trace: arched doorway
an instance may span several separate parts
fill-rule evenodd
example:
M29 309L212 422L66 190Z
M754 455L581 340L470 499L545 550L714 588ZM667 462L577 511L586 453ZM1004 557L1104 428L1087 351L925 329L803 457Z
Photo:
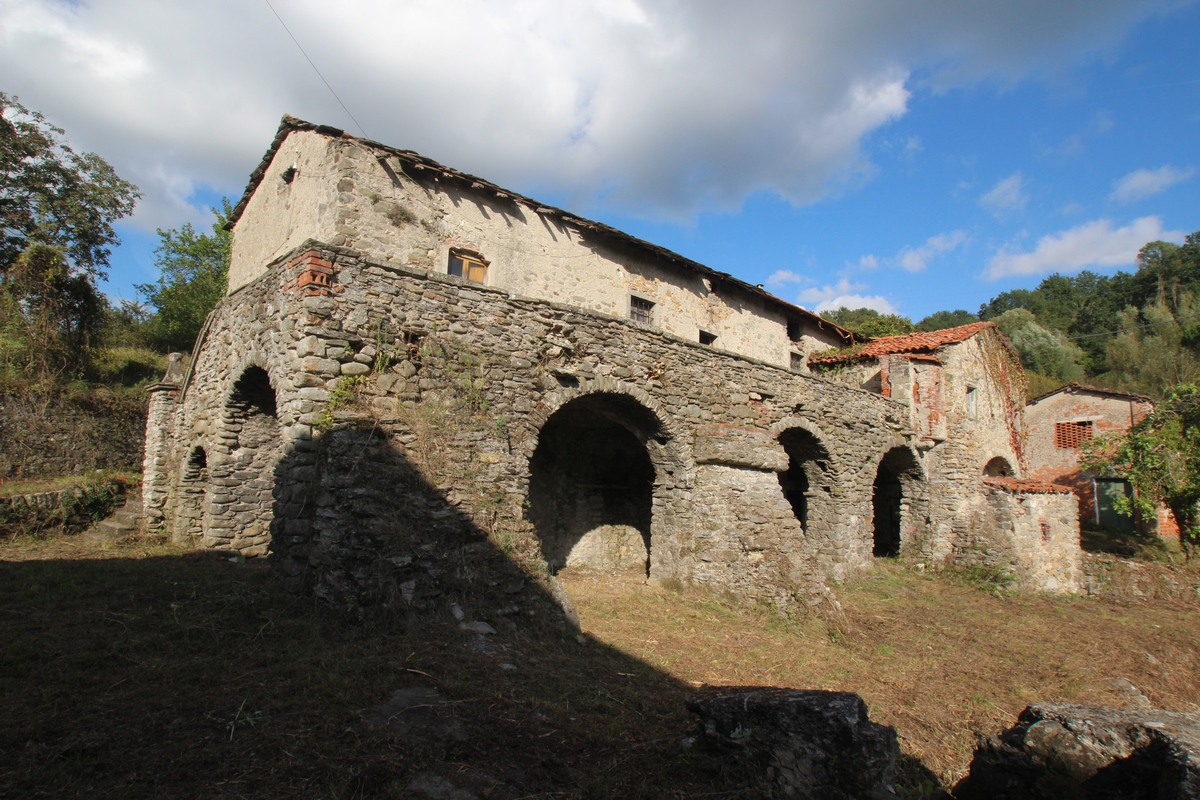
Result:
M553 573L565 567L583 567L608 571L637 571L644 576L649 574L655 470L646 444L649 439L663 436L654 414L631 397L619 394L595 394L576 398L555 412L543 426L530 464L529 517L535 528L546 560Z
M206 547L228 547L247 557L265 555L270 545L270 525L273 514L276 467L283 451L282 432L277 416L275 392L267 372L262 367L250 366L235 381L221 416L220 435L211 448L224 456L218 462L211 458L212 502L205 515L204 530Z
M784 495L801 525L808 533L813 526L821 527L824 508L824 500L829 490L827 475L829 456L825 448L813 434L801 428L791 428L782 433L779 439L789 458L789 468L779 474L779 481Z
M208 471L207 454L203 446L195 446L190 452L183 466L175 510L174 531L175 537L180 540L186 540L203 534L204 501L208 487Z
M984 468L983 475L986 477L1012 477L1016 474L1009 462L1004 457L994 457L988 461Z
M880 461L873 487L872 503L873 507L873 556L878 557L894 557L900 554L906 520L911 511L913 482L921 479L920 469L912 452L907 447L897 447L888 451Z

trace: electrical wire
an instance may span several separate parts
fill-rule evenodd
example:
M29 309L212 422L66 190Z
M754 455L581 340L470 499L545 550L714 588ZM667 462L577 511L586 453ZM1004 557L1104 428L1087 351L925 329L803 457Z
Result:
M1157 323L1149 323L1141 325L1104 332L1064 337L1070 340L1075 340L1108 336L1165 325L1176 324L1182 321L1193 319L1200 318L1200 314L1193 314L1187 316L1175 318L1171 320Z
M359 130L364 138L369 138L363 127L354 116L333 88L320 71L283 20L269 0L264 0L284 29L327 88Z

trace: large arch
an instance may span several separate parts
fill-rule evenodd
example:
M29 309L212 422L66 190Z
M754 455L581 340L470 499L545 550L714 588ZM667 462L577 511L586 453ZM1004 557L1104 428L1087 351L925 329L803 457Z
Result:
M252 365L245 368L233 384L221 413L218 442L213 445L214 455L208 463L211 482L220 492L213 490L204 518L205 545L212 547L228 547L246 556L264 556L269 548L275 486L275 469L283 453L283 432L278 418L276 395L270 376L263 367Z
M542 424L529 465L529 520L533 523L548 565L553 572L572 565L611 571L634 570L649 575L652 553L662 538L661 521L654 518L654 508L662 503L666 480L677 468L662 457L669 439L657 415L633 396L613 391L579 395L559 406Z
M872 498L873 521L872 526L873 543L872 552L875 557L894 557L900 555L906 539L917 527L914 517L918 515L914 507L923 476L920 464L910 448L906 446L896 446L887 451L879 461L873 485Z
M829 473L830 455L820 438L806 426L796 426L779 431L779 441L788 455L789 467L779 474L780 487L794 514L806 533L829 531L833 530L832 507L832 486Z

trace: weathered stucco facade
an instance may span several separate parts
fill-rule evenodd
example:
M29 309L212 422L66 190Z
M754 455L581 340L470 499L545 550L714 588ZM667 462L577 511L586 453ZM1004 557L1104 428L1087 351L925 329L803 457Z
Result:
M472 555L486 539L537 574L573 565L637 571L662 584L700 586L781 605L822 600L827 580L841 580L881 555L905 554L947 564L967 545L960 519L971 498L983 497L980 433L958 417L958 377L944 377L945 436L922 427L913 403L815 375L794 357L844 341L842 330L728 276L406 153L288 119L235 214L230 293L209 319L186 375L155 386L147 430L145 512L180 538L250 556L269 554L292 586L340 603L429 600L446 570L471 573ZM946 373L989 357L966 346L946 356ZM986 458L1020 459L996 434ZM630 296L653 303L651 316L631 320ZM446 273L453 254L479 268L460 277Z

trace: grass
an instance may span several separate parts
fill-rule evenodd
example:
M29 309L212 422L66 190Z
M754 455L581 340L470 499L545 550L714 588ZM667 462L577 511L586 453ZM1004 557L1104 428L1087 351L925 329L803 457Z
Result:
M920 575L890 563L838 589L843 613L834 622L813 617L782 618L772 612L586 574L563 574L585 629L581 639L538 616L519 620L469 608L469 599L443 597L437 612L373 616L358 624L283 591L265 565L240 564L146 540L115 542L90 534L0 543L0 797L109 797L364 798L409 797L432 775L489 800L525 798L753 798L754 782L729 764L679 745L693 730L683 699L703 685L772 685L857 691L868 701L873 718L898 728L903 749L901 797L930 796L962 777L977 735L1008 727L1025 704L1042 699L1120 705L1129 701L1112 682L1126 677L1157 706L1194 711L1200 701L1197 608L1006 593L1000 596L960 580ZM433 712L467 731L462 740L370 726L370 712L396 689L433 686L449 701ZM499 630L484 647L457 626L448 608L455 600Z
M141 476L139 472L99 470L78 475L10 480L0 480L0 496L10 496L20 494L29 494L60 491L74 487L91 487L116 482L122 482L129 485L139 483Z

